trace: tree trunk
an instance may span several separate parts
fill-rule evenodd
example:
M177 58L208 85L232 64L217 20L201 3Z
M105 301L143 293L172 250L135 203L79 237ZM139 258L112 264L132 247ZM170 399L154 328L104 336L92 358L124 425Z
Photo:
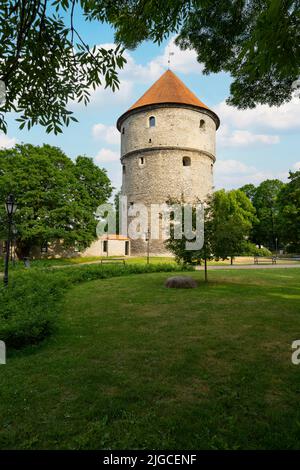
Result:
M16 243L16 254L19 260L20 258L21 260L27 257L30 257L30 251L31 247L28 243L17 240Z
M207 259L205 256L204 261L204 266L205 270L204 268L205 276L205 282L208 282L207 267Z
M229 264L233 265L233 261L234 257L232 255L231 258L231 263Z

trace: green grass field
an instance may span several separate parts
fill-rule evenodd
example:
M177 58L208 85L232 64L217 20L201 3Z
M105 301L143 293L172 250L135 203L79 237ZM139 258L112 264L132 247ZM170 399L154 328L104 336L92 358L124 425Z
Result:
M62 305L58 331L41 345L17 351L8 351L8 363L0 366L0 449L7 449L214 449L295 449L300 447L300 367L291 364L291 342L300 338L300 270L212 271L207 285L201 282L197 289L189 290L165 289L166 273L144 274L89 282L73 287L66 296ZM203 273L191 273L195 278L203 280Z

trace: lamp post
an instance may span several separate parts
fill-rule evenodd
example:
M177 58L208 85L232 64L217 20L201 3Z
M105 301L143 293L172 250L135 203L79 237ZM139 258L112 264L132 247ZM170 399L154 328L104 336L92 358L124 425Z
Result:
M278 257L278 239L276 236L275 240L276 248L276 257Z
M150 260L150 229L148 229L148 230L145 234L145 240L147 243L147 264L149 264Z
M12 223L12 230L11 228L12 238L11 255L11 260L13 264L14 265L15 265L16 247L16 243L17 231L16 227L14 223Z
M8 271L9 267L10 249L11 236L12 226L12 218L17 206L15 202L14 196L11 194L6 198L5 205L8 218L8 235L6 243L6 254L5 261L4 282L4 286L7 287L8 285Z

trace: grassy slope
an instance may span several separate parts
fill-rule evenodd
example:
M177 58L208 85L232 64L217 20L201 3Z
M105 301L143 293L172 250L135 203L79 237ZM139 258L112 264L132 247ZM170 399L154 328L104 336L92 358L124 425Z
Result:
M210 283L193 290L168 290L162 286L167 273L151 274L89 282L75 287L66 295L58 333L40 346L9 354L7 366L1 366L0 387L0 448L232 448L300 448L300 409L298 405L300 386L300 368L291 364L291 342L300 337L300 270L277 270L210 272ZM192 273L195 278L202 278L202 273Z

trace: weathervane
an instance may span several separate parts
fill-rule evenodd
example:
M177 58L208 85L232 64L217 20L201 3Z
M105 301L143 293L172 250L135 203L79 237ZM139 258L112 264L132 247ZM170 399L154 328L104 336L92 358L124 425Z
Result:
M170 68L171 58L171 56L174 56L174 52L170 52L172 51L169 49L168 58L168 68Z

